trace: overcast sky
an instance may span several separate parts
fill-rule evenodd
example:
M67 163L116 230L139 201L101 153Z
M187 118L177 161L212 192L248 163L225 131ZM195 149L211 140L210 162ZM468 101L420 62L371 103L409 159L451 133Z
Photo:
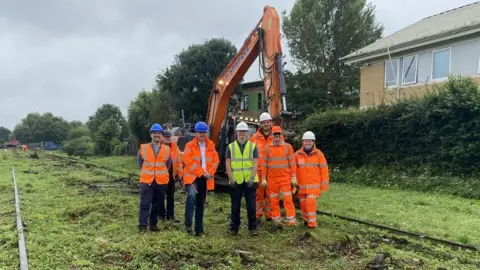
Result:
M159 71L172 63L174 55L193 43L201 43L207 39L215 37L224 37L232 41L239 48L262 15L263 7L267 4L274 6L279 13L284 10L290 11L295 1L281 0L264 1L257 0L227 1L223 0L185 1L143 0L0 0L0 125L11 129L31 112L51 112L68 120L86 121L101 104L110 103L119 106L125 114L130 102L142 88L151 89L154 83L154 77ZM385 27L384 35L388 35L425 17L475 1L471 0L401 0L373 0L377 18ZM245 76L245 82L259 80L257 62ZM290 61L288 49L285 47L286 61Z

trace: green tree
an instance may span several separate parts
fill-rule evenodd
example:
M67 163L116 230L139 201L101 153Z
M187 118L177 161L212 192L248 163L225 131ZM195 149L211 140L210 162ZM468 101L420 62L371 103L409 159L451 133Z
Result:
M70 129L68 136L68 140L71 140L86 136L87 137L91 136L90 135L90 132L87 126L80 126L72 129Z
M179 110L176 109L174 105L175 100L170 92L155 89L151 91L141 90L137 96L130 104L128 111L128 125L131 132L139 143L142 143L150 141L149 129L153 123L159 123L163 125L168 122L173 124L179 122L180 114Z
M120 126L121 132L119 136L122 138L126 138L129 136L129 132L127 124L125 119L121 112L120 107L110 104L104 104L98 108L94 115L90 116L88 122L86 123L91 133L93 138L95 138L96 134L99 130L101 125L109 119L113 119Z
M360 81L359 65L346 66L340 59L342 57L381 38L384 28L375 21L375 8L365 0L297 0L289 15L283 12L283 28L294 64L299 68L296 75L290 74L286 79L291 104L297 109L309 113L319 108L353 106L358 106Z
M14 135L16 139L26 143L33 142L52 141L56 143L61 143L67 138L69 130L69 123L61 117L54 116L52 113L48 112L43 114L36 113L32 113L28 114L26 118L22 119L21 123L16 126L14 130Z
M69 125L70 127L70 129L74 129L80 127L85 126L84 123L80 122L82 121L73 120L75 121L71 121Z
M117 145L121 143L120 138L122 132L122 128L116 119L112 117L106 120L99 126L94 138L95 148L95 153L102 155L111 155L114 149Z
M8 141L9 135L12 132L9 129L2 126L0 126L0 142Z
M201 120L205 120L208 107L208 100L210 93L215 81L238 51L231 42L223 38L213 38L201 44L192 45L175 56L175 62L163 72L159 73L157 77L157 88L159 92L166 91L170 93L173 98L172 103L178 112L181 107L184 111L186 121L191 122Z

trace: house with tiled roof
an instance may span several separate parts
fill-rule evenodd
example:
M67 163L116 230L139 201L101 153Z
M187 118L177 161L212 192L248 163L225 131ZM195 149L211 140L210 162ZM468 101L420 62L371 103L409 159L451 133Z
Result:
M394 102L399 99L422 95L430 85L444 82L448 78L449 74L473 77L475 81L480 81L480 1L428 17L343 57L342 60L347 64L360 64L360 107L366 107L376 105L382 102L389 103Z

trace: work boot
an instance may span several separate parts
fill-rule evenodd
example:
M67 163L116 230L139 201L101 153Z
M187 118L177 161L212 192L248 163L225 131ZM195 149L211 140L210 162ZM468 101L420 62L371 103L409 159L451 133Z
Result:
M302 222L304 223L304 226L308 226L308 222L306 221Z
M190 228L185 228L185 231L188 233L186 234L192 235L192 229Z
M147 231L147 227L145 226L141 226L139 225L138 227L139 233L145 233Z
M251 231L250 229L250 234L252 237L257 236L258 236L258 232L257 229L252 229Z
M199 237L205 234L204 233L204 232L196 232L195 235L195 237Z
M238 230L229 229L228 233L230 236L234 236L238 235Z
M272 218L266 218L267 221L272 221Z
M153 225L155 226L150 226L150 231L153 232L158 232L161 230L156 226L158 225Z

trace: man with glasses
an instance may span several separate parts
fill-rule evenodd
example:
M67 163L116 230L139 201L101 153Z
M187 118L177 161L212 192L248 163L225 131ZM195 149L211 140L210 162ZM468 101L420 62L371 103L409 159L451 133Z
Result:
M266 146L273 142L273 137L271 133L272 129L272 118L269 113L264 112L259 116L260 127L250 138L251 142L255 143L258 150L259 156L259 164L262 164L262 158L265 154ZM262 187L262 172L260 166L257 174L260 181L256 193L256 215L257 223L260 224L263 214L267 220L271 220L271 210L269 204L268 195L267 190Z
M291 145L282 139L282 131L279 126L275 126L271 129L274 137L273 142L267 145L262 164L262 185L264 189L268 189L267 195L268 193L271 210L271 217L273 221L281 225L280 202L280 192L283 197L284 205L286 212L286 222L288 226L296 226L296 221L295 208L292 195L292 184L295 188L297 185L296 174L297 166L296 168L295 153Z

